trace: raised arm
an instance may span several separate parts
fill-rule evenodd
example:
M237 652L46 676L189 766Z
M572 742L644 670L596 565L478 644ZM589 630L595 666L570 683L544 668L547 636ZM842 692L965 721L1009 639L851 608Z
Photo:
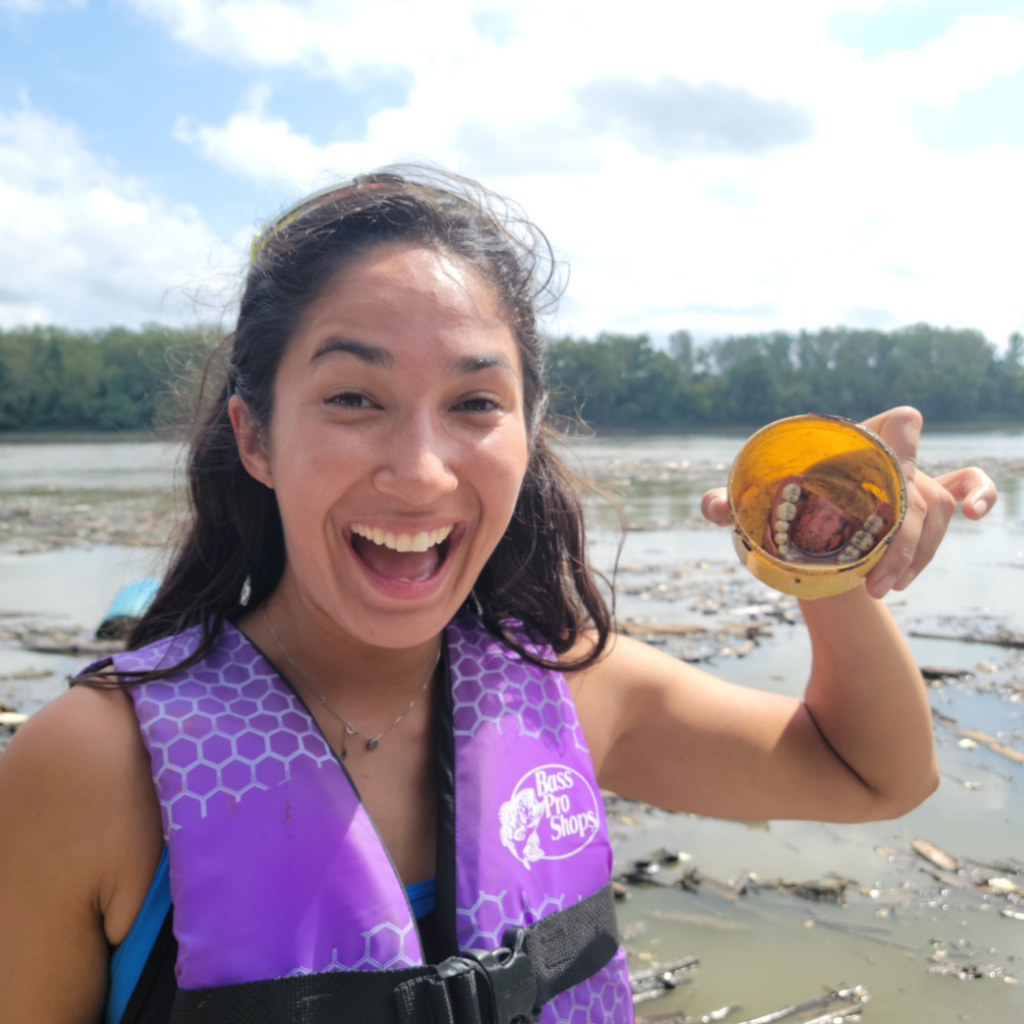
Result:
M729 684L635 641L619 637L611 653L594 668L569 679L602 786L668 808L736 819L794 818L851 821L898 817L920 803L937 785L929 706L922 679L901 634L879 598L910 583L936 553L958 499L971 519L981 518L997 499L994 485L979 469L962 470L935 481L915 470L921 419L914 409L897 409L868 422L896 451L908 481L909 512L899 536L863 586L839 596L801 603L813 648L812 670L803 701ZM705 495L704 514L722 525L729 520L723 493Z

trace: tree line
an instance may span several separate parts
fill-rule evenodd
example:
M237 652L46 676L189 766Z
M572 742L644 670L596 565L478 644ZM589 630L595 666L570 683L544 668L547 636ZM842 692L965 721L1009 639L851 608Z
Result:
M1015 332L1002 356L980 332L916 325L889 332L838 328L792 334L781 332L731 337L698 347L684 330L670 336L668 351L654 348L646 335L602 334L594 340L561 338L548 346L548 374L555 412L567 417L580 416L591 428L609 430L664 431L710 426L759 425L786 416L810 412L832 413L860 420L898 404L914 405L930 423L1024 422L1024 337Z
M732 337L697 346L685 330L671 335L668 350L656 348L647 335L600 334L596 339L560 338L547 343L547 373L555 414L602 431L661 431L738 425L749 426L808 411L829 412L860 419L897 404L914 404L930 423L1024 422L1024 338L1016 332L1002 355L980 332L918 325L889 332L838 328L792 334L781 332ZM118 327L89 333L41 326L0 332L0 431L135 431L174 426L184 417L205 359L224 335L213 328L179 329L150 324L137 332Z
M178 329L149 324L138 332L119 327L88 333L42 326L0 332L0 431L143 431L171 425L179 418L182 392L193 392L197 372L222 335L213 329Z

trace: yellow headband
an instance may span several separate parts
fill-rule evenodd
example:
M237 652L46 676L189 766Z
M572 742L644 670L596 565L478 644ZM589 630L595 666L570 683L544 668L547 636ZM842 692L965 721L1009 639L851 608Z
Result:
M386 185L405 184L404 180L397 175L383 173L376 175L368 175L363 179L358 178L351 184L329 186L310 194L288 208L276 217L266 222L254 236L251 244L250 267L254 265L259 255L274 233L300 217L305 213L319 205L319 201L328 196L340 195L364 188L369 189L379 188Z
M267 243L272 235L317 205L319 200L331 194L358 186L332 185L308 195L288 208L276 217L266 222L254 236L251 245L250 266L254 265L260 253Z

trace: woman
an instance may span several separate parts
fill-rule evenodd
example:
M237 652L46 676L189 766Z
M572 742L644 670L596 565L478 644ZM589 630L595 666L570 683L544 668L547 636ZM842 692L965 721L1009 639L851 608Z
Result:
M194 518L158 597L122 654L31 718L0 761L0 879L0 989L10 1024L167 1019L174 999L176 1020L510 1020L539 1008L545 1020L631 1020L631 1008L607 903L610 851L597 786L664 807L736 819L799 818L851 821L899 817L937 786L928 703L916 665L879 597L908 585L934 555L958 499L978 519L997 498L993 484L976 468L933 480L914 470L920 415L904 408L867 422L896 450L912 483L906 524L863 588L802 607L815 654L804 701L733 686L612 631L586 560L580 502L571 478L547 445L537 307L543 237L476 187L453 178L378 173L307 199L257 235L224 385L195 437L188 466ZM723 492L709 491L702 507L712 522L727 523ZM515 945L502 963L451 956Z

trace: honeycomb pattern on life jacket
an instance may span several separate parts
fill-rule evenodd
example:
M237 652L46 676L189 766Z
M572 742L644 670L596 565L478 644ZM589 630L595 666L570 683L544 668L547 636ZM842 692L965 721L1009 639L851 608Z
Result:
M570 739L578 750L584 751L588 749L563 677L558 673L543 669L523 660L517 653L507 648L475 621L460 618L457 629L448 632L450 662L453 685L453 722L455 736L472 737L481 726L490 721L501 731L509 728L518 730L520 735L542 739L561 753Z
M460 948L478 948L491 949L499 947L506 928L531 924L543 917L562 909L566 896L553 897L546 894L540 906L523 911L522 901L511 896L507 889L495 895L480 892L473 906L467 909L456 908L457 931Z
M337 948L333 949L331 962L322 968L299 967L289 972L288 977L302 976L314 973L356 970L377 970L396 969L419 966L419 959L407 955L406 942L411 939L413 951L419 948L415 933L415 926L412 922L402 928L390 923L384 923L361 933L365 943L365 954L353 963L343 963L338 958Z
M256 649L239 631L225 624L215 651L201 664L187 671L187 678L162 680L145 684L135 695L136 712L147 740L161 802L165 836L195 818L205 818L211 801L238 801L250 790L271 788L290 778L290 767L297 759L310 758L319 767L335 759L307 710ZM181 633L175 642L117 656L116 663L120 670L151 669L164 658L172 664L194 649L199 628Z
M626 977L624 952L620 949L614 958L602 969L586 981L558 995L545 1006L541 1018L541 1024L633 1024L634 1016L629 985Z

